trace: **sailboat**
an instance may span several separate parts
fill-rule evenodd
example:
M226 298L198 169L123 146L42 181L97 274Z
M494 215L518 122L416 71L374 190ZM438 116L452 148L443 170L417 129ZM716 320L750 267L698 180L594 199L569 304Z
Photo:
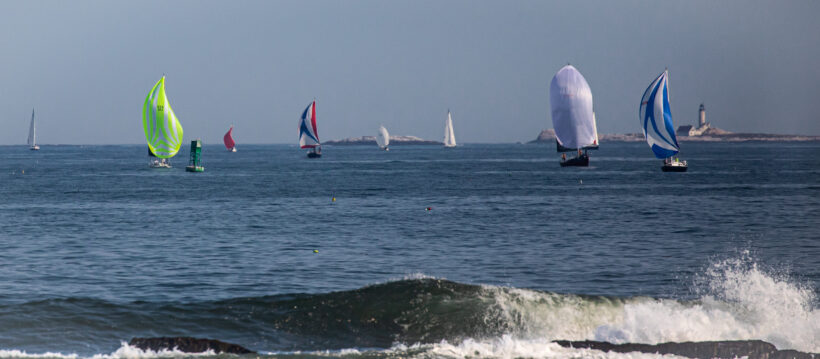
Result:
M236 152L235 143L234 138L233 140L232 134L233 126L231 126L228 132L224 135L223 139L226 149L230 152Z
M150 159L149 167L156 168L171 168L169 159L176 155L179 150L182 143L183 135L183 129L172 109L166 96L165 87L165 75L152 87L145 100L143 110L143 124L145 136L149 149L149 154L153 155Z
M578 70L571 65L566 65L557 72L550 83L550 99L552 119L556 137L557 151L562 153L561 166L589 166L589 150L598 149L598 138L591 91L587 82ZM567 160L565 152L577 152L577 156Z
M311 148L307 155L308 158L321 158L321 144L318 135L316 122L315 101L308 105L301 116L299 124L299 144L302 149Z
M30 127L28 137L27 143L30 147L30 150L39 150L40 148L36 143L36 131L35 120L34 107L32 110L32 114L30 123Z
M675 155L679 152L680 148L677 142L671 115L668 84L668 70L664 70L649 86L643 94L640 105L640 122L647 142L656 157L664 160L662 168L663 172L685 172L688 166L686 161L680 161Z
M452 117L450 112L448 108L447 120L445 126L445 131L443 143L444 143L444 147L450 148L456 146L456 142L453 129Z
M376 137L376 142L380 149L387 151L389 151L388 144L389 146L389 134L387 130L384 126L380 126Z

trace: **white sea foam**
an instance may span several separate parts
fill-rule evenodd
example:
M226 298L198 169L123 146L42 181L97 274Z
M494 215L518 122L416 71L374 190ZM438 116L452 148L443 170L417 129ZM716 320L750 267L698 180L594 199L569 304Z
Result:
M0 350L0 358L42 359L78 359L82 358L97 359L143 359L192 357L213 356L217 354L213 351L209 351L201 353L186 353L176 350L164 350L158 351L144 350L131 346L124 342L121 342L121 347L109 354L98 354L88 357L84 357L77 354L67 354L50 352L35 354L31 354L24 351L16 350Z
M420 272L416 272L414 273L409 273L400 278L392 278L391 281L394 280L411 280L432 279L446 279L442 277L437 277L429 275Z
M507 335L489 340L480 340L468 339L459 343L451 344L446 341L431 345L404 347L394 347L393 350L399 352L421 352L414 357L431 358L497 358L501 359L524 358L585 358L620 359L681 358L673 355L645 354L636 352L628 353L605 352L596 350L565 348L546 339L522 339Z
M544 293L534 291L486 286L485 290L494 295L503 318L510 323L510 332L520 337L577 340L587 339L620 343L628 342L653 344L672 341L745 340L758 339L770 342L780 349L792 349L811 352L820 352L820 316L813 290L790 279L786 276L764 270L748 254L737 258L714 262L697 281L704 287L698 300L685 302L674 300L646 298L614 299L592 299L585 297Z
M505 335L499 338L484 340L467 339L459 343L452 344L446 341L433 344L416 344L412 345L396 344L388 349L349 349L322 351L272 352L264 354L283 356L299 356L335 357L396 358L435 359L458 358L486 358L501 359L524 358L564 359L581 358L612 359L668 359L683 358L671 355L647 354L635 352L631 353L607 353L597 350L565 348L546 339L519 339L509 335Z

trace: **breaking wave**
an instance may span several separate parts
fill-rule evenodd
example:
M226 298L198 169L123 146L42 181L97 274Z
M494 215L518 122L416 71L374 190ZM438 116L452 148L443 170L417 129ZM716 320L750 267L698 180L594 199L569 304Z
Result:
M782 274L762 268L748 254L738 258L716 261L696 278L697 298L692 300L661 299L646 297L629 298L555 293L508 287L465 284L421 275L347 291L318 294L295 294L188 303L161 303L139 302L120 304L91 299L59 299L0 306L0 320L7 325L0 332L5 344L21 350L0 350L0 358L79 357L57 353L92 350L95 358L137 358L184 355L177 352L143 352L123 344L117 349L116 344L136 336L193 336L220 339L273 355L313 354L323 356L364 355L368 356L501 357L566 357L571 350L578 356L578 350L562 348L550 342L557 339L644 343L761 339L781 348L820 353L820 312L814 290ZM28 354L22 349L33 343L55 343L52 353ZM602 356L593 351L581 356ZM605 354L609 357L630 355Z

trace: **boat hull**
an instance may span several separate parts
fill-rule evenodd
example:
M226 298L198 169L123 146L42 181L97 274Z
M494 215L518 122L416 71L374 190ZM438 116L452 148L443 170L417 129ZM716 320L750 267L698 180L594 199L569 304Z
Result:
M665 165L662 166L662 167L662 171L665 172L687 172L688 166Z
M313 152L309 152L307 155L308 158L321 158L321 154L319 153Z
M29 148L33 151L40 150L40 147L36 145Z
M560 163L561 167L587 167L589 164L589 156L585 154L580 156L566 160L562 160Z
M190 165L185 168L187 172L204 172L205 168L202 166L194 166Z

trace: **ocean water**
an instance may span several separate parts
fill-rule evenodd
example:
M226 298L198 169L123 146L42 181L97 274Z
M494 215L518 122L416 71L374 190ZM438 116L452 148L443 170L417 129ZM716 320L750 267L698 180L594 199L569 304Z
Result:
M197 336L237 343L271 357L338 357L497 358L658 357L561 348L552 339L593 339L618 343L750 339L763 339L785 350L820 351L820 143L749 143L684 143L688 173L665 173L643 143L605 143L592 155L590 168L560 168L553 145L466 145L449 150L434 146L396 147L386 153L371 147L325 147L323 159L308 160L303 150L287 145L240 145L237 153L227 153L220 144L203 147L204 173L185 173L187 152L181 151L170 170L149 169L144 146L44 146L36 153L23 146L0 146L0 357L119 358L182 356L179 352L146 353L123 344L135 336Z

